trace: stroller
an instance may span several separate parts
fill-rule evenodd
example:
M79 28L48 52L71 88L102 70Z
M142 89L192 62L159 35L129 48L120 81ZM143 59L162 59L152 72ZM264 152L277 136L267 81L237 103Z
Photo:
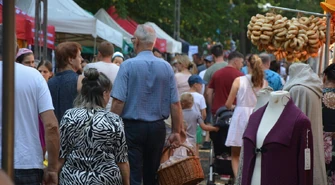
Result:
M222 175L228 175L231 177L227 179L221 179L225 181L225 184L233 184L233 178L234 174L231 165L231 161L230 157L231 153L231 147L225 147L225 143L228 133L230 122L234 111L229 110L224 106L217 110L216 115L214 118L214 126L219 126L220 130L217 132L210 132L210 137L212 141L210 152L209 162L210 166L208 178L207 185L215 185L215 176Z

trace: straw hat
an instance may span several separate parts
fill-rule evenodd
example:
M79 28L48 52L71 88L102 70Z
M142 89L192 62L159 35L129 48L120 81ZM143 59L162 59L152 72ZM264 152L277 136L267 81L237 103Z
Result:
M332 13L335 12L335 0L326 0L326 2L320 2L320 5L324 11Z

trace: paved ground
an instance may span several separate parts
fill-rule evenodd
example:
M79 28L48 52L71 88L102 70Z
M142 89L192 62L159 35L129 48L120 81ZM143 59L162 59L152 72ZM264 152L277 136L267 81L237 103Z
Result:
M209 165L210 150L200 150L199 153L200 157L200 161L205 175L205 179L204 181L199 184L201 185L206 185L209 172L209 168L210 164ZM216 185L225 185L224 181L220 180L218 176L215 181L216 183Z

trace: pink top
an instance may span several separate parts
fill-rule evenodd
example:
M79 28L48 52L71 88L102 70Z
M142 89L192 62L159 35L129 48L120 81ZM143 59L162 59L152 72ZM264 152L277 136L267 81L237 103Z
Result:
M42 149L45 148L46 144L45 143L45 137L44 126L42 121L40 117L39 118L39 133L40 141Z

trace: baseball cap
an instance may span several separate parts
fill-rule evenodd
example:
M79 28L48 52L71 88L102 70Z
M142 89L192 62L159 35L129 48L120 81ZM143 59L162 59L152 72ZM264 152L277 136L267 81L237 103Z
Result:
M212 55L209 55L205 57L205 60L209 62L213 62L213 58Z
M190 76L188 80L188 84L191 86L196 83L205 84L207 84L207 82L202 79L199 75L193 75L191 76Z

